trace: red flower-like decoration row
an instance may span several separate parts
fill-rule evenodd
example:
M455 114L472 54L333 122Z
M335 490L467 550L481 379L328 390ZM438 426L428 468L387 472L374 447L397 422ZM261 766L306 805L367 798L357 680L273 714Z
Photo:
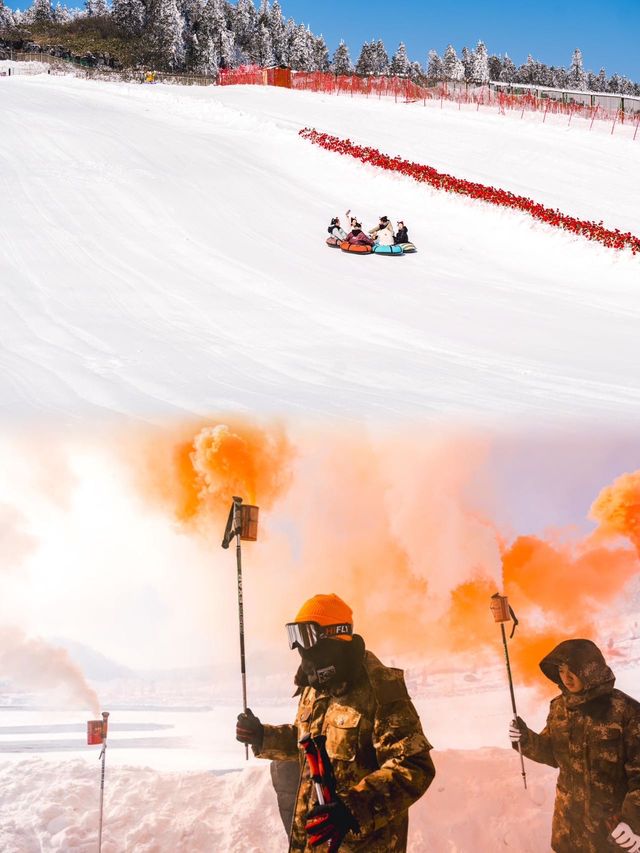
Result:
M543 222L601 243L607 247L619 250L629 248L633 254L640 253L640 238L629 232L622 232L618 229L608 229L602 224L573 217L508 191L455 177L438 171L432 167L386 155L374 148L356 145L348 139L343 139L309 128L305 128L298 132L305 139L330 151L349 156L376 167L402 174L441 190L461 194L499 206L520 210Z

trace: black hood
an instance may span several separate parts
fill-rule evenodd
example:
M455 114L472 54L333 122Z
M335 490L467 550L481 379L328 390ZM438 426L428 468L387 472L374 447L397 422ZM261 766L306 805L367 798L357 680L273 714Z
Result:
M607 664L602 653L595 643L586 639L573 639L562 642L540 662L540 668L546 677L559 686L566 698L572 704L579 704L601 695L612 692L615 681L615 676ZM585 689L579 694L571 694L563 685L559 675L559 666L565 663L570 670L582 680Z

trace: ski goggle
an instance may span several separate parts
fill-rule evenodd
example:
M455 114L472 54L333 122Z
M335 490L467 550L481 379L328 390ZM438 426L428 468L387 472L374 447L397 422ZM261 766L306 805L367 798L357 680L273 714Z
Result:
M294 649L297 647L304 649L309 649L316 645L320 640L340 637L344 636L349 638L353 633L353 626L349 623L340 623L326 626L322 626L315 622L295 622L286 624L290 649Z

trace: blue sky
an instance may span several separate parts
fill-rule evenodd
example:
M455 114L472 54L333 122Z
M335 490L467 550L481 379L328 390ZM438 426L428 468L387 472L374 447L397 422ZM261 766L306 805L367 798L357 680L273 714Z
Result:
M640 80L640 50L637 43L640 30L640 0L612 0L608 3L594 0L560 3L547 0L519 5L492 0L458 0L454 5L428 0L280 0L285 15L308 24L315 33L323 33L332 52L342 37L349 45L354 61L364 40L381 38L391 54L402 39L406 44L410 57L424 64L428 50L434 48L441 54L449 42L459 51L465 45L472 47L482 38L491 53L508 53L517 65L525 62L528 53L550 65L569 65L574 47L581 47L586 68L597 72L603 66L609 75L615 72L625 75L636 81ZM32 0L4 0L7 6L23 9L31 4ZM83 5L82 0L67 0L68 6Z
M459 51L465 45L472 47L482 38L491 53L508 53L517 65L525 62L528 53L548 64L568 66L575 46L582 50L586 68L597 72L603 65L609 75L616 72L640 81L640 49L637 42L640 29L640 0L626 0L567 2L562 3L545 0L521 5L490 0L459 0L455 3L435 3L429 0L324 0L320 3L307 0L280 0L285 15L309 24L314 33L323 33L332 51L342 37L349 46L355 61L362 43L373 38L382 38L389 52L394 52L400 40L405 41L410 57L424 64L428 50L434 48L441 54L449 42Z

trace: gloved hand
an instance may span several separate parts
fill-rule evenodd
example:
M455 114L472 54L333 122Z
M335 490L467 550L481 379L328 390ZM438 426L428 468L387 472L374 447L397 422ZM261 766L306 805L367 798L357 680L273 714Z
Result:
M518 716L517 718L512 720L509 727L509 737L513 745L521 742L522 738L526 731L527 727L523 720Z
M335 851L349 831L359 833L359 825L342 801L337 801L324 805L317 805L308 813L305 827L308 837L308 842L311 848L327 842L331 842L330 850Z
M640 850L640 836L634 833L627 823L620 822L612 832L612 837L619 846L630 853L638 853Z
M237 718L236 731L236 739L242 743L250 745L259 750L262 745L264 734L264 728L259 719L255 716L251 710L247 708L246 712L239 714Z

